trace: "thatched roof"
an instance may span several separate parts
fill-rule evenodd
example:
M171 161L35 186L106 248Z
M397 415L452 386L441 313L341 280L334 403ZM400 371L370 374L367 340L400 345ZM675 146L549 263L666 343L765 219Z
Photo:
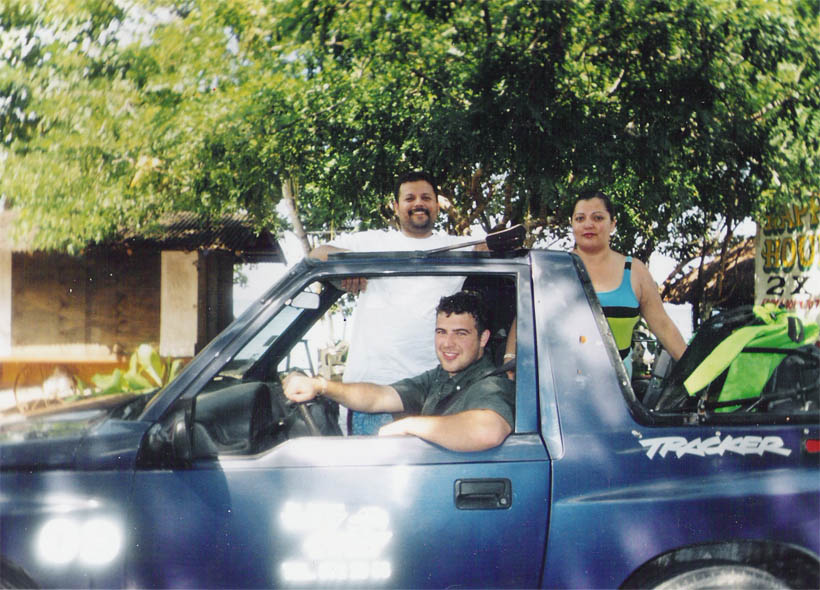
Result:
M701 302L709 304L713 307L730 308L754 303L755 291L755 250L753 238L748 238L728 251L725 260L725 268L722 274L722 286L720 294L718 290L720 261L719 255L704 265L704 292ZM698 271L697 267L681 277L670 277L663 283L661 296L664 301L677 304L694 302L698 285Z
M143 232L137 232L129 229L122 232L119 238L112 240L108 243L95 246L104 248L119 247L135 248L142 247L160 250L219 250L228 251L248 262L285 262L283 252L274 235L267 230L255 231L248 218L241 215L224 216L214 221L205 220L195 214L186 212L180 212L164 217L155 229ZM12 239L12 230L17 214L14 210L0 211L0 248L17 252L34 252L31 239Z

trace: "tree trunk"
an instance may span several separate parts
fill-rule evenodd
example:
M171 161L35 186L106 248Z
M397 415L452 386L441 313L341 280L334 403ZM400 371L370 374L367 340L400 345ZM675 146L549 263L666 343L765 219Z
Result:
M312 249L298 213L298 209L295 194L295 184L292 178L288 177L282 184L281 190L282 194L282 202L284 203L287 217L293 227L294 233L298 239L306 257Z
M293 231L302 247L306 258L312 249L305 230L298 213L298 206L296 198L296 186L294 181L290 176L281 184L282 200L285 206L287 217L293 227ZM329 380L332 376L330 370L323 365L323 351L337 343L333 329L333 322L328 314L323 314L321 321L324 331L328 336L328 341L319 349L319 359L317 369L317 374L322 374Z
M705 259L709 250L708 232L704 234L701 251L701 255L696 283L692 300L692 326L693 332L696 332L701 322L702 305L704 292L704 275Z
M721 249L720 260L718 268L718 274L716 288L716 302L722 302L723 296L724 278L726 270L726 256L729 249L729 244L733 236L734 229L732 226L732 221L731 217L727 216L726 227L726 235L723 241Z

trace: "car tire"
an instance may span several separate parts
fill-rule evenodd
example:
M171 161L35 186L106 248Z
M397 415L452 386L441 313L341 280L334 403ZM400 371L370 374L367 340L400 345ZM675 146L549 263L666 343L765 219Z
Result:
M745 565L714 565L701 567L680 573L669 578L654 587L655 590L689 590L728 589L744 588L750 590L781 590L790 588L783 581L763 570Z

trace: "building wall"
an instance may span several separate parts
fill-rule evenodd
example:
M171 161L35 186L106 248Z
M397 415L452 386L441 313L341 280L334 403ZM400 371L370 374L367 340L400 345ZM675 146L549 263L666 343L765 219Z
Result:
M206 312L199 315L200 327L197 345L197 352L201 349L233 321L233 281L234 257L230 253L222 251L211 251L200 255L200 284L199 288L201 307Z
M198 317L201 307L198 301L199 252L164 251L161 256L162 263L161 278L161 323L159 352L161 356L188 357L195 355L198 332Z
M12 296L12 255L11 250L0 248L0 357L6 356L10 353L11 347L11 326L12 312L11 308Z
M142 343L159 344L160 300L160 253L148 251L130 254L123 252L94 253L81 257L39 252L29 254L15 253L12 258L12 290L11 337L12 353L22 347L34 351L42 347L61 347L65 350L104 346L112 350L116 347L127 353Z
M127 252L89 253L82 257L48 253L7 253L5 270L0 250L0 388L40 384L59 367L87 382L94 373L110 373L116 366L125 367L129 356L139 344L150 343L164 356L191 357L232 321L233 255L226 252L162 252L146 249Z
M217 251L199 252L165 251L162 256L161 314L160 354L164 356L183 357L193 356L233 320L232 304L233 274L234 257L229 253Z

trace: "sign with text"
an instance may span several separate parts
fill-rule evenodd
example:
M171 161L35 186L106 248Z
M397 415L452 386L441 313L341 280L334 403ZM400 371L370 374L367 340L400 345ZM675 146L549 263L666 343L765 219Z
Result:
M820 195L815 195L808 204L789 206L780 212L767 215L758 225L755 253L755 273L756 279L755 300L757 304L773 303L791 310L805 320L817 322L820 318Z

